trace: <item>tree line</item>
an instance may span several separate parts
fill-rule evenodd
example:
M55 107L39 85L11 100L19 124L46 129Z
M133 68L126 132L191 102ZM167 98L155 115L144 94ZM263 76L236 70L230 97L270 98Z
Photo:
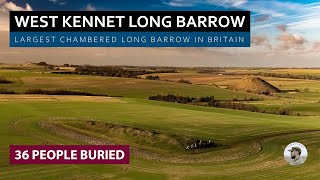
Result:
M149 100L153 100L169 102L175 103L188 104L203 106L222 108L240 110L254 112L262 113L275 114L286 115L290 115L290 110L287 108L280 108L275 110L269 109L268 110L260 108L257 106L250 104L240 103L240 101L236 99L235 101L229 100L218 100L213 96L196 98L188 96L184 96L174 95L169 94L167 95L166 95L149 96ZM255 99L246 99L249 101L255 101Z
M65 89L55 89L51 90L39 89L29 89L27 90L23 93L19 93L14 91L8 90L4 88L0 88L0 94L30 94L45 95L64 95L81 96L105 96L107 95L96 94L87 92L79 91L73 91Z
M274 77L283 78L300 79L316 80L320 80L320 76L312 75L295 74L285 74L271 73L267 73L260 72L253 74L256 76Z
M48 90L40 89L29 89L24 93L27 94L36 94L53 95L75 95L80 96L78 95L85 96L100 96L100 95L87 92L78 91L74 91L63 89Z
M258 72L256 73L245 73L241 74L237 73L223 73L223 75L239 75L256 76L272 77L281 78L298 79L317 80L320 80L320 76L315 75L311 75L295 74L288 74L272 73Z
M75 68L75 72L73 74L85 75L102 76L115 77L134 78L139 78L140 75L148 74L161 73L177 73L177 71L175 70L155 70L153 71L137 69L135 70L126 69L121 67L103 66L78 66ZM154 80L159 80L157 79L151 79ZM54 73L58 73L60 72L56 72Z

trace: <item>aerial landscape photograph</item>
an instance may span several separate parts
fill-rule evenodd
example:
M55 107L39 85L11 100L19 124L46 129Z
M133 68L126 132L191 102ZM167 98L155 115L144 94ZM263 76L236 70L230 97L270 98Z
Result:
M316 0L274 0L270 1L254 0L134 0L109 1L87 0L80 1L70 0L0 0L0 179L196 179L320 179L320 151L320 2ZM115 10L164 11L213 11L242 10L251 11L251 47L237 48L34 48L10 48L9 43L9 11L72 11L110 11ZM130 145L130 163L118 165L114 164L9 164L9 145ZM301 156L298 164L290 161L297 160ZM297 143L289 147L290 143Z

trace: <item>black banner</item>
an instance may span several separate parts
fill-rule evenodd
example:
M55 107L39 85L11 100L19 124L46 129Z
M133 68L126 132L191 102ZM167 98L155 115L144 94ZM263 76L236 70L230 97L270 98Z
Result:
M250 32L250 11L93 11L40 11L33 11L29 12L15 11L10 11L10 31L13 32Z

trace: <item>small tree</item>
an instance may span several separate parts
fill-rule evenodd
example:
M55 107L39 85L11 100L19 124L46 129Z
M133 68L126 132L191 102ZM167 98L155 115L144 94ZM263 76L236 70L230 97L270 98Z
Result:
M12 82L8 80L4 77L0 77L0 84L8 84L12 83Z
M180 81L176 81L179 83L192 84L190 81L182 79L178 80Z
M289 115L290 114L290 110L286 107L282 107L284 108L280 108L278 111L279 114L282 115Z
M151 80L160 80L160 77L158 76L154 76L148 75L150 76L146 76L146 79Z
M37 64L37 65L42 66L47 66L48 64L46 62L42 61L38 63Z

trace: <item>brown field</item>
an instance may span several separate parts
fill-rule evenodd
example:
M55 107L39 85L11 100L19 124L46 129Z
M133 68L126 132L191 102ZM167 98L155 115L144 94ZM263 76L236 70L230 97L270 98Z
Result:
M155 76L159 76L161 80L166 80L175 82L181 79L187 80L194 84L204 85L217 86L221 88L228 88L239 81L245 77L244 75L227 75L207 74L185 73L167 73L163 74L152 74ZM303 90L308 87L310 91L314 91L315 92L320 91L320 87L318 84L319 81L313 80L309 80L293 79L287 78L267 77L263 77L259 76L259 78L266 80L268 82L278 88L282 90L292 90L296 89ZM146 76L142 76L143 78Z
M48 101L67 102L77 101L84 102L100 102L125 103L125 101L115 98L111 97L91 96L72 96L64 95L66 96L56 95L23 95L25 94L17 95L8 95L0 94L0 102L8 102L13 101L11 102L20 101L24 101L22 102L29 101L36 101L34 102L41 101Z

